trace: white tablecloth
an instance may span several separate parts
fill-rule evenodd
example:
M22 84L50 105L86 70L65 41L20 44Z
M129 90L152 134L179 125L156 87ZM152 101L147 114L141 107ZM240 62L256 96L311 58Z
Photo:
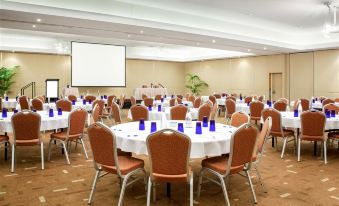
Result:
M318 101L313 102L315 103L311 102L311 108L318 109L322 109L323 107L322 102ZM339 102L335 102L335 105L338 106L339 106Z
M64 112L59 117L58 112L54 111L54 117L49 117L49 113L45 111L38 111L38 112L41 116L41 126L40 130L43 131L48 130L52 130L62 128L67 128L68 126L68 120L69 112ZM11 133L13 132L12 130L11 117L13 114L13 112L8 112L8 117L6 118L2 118L1 114L0 117L0 132L4 133L5 132Z
M141 100L142 98L142 94L144 94L148 96L149 97L153 97L157 95L167 95L167 88L136 88L135 91L134 95L137 100Z
M243 112L247 114L250 114L250 107L245 103L236 103L236 112ZM268 108L270 107L266 104L264 104L264 108Z
M155 100L153 101L153 105L157 107L159 105L161 105L163 107L169 107L169 99L164 99L164 100L162 103L161 100ZM185 101L187 100L181 102L183 103L183 104L189 108L192 108L193 107L193 103L190 101ZM144 101L143 102L142 100L141 105L144 105Z
M18 104L16 99L8 99L8 101L7 101L4 99L2 99L2 107L7 109L16 108L17 104Z
M215 132L210 132L208 127L202 129L202 134L199 135L195 134L195 122L192 122L192 127L190 128L185 127L185 122L184 125L184 133L191 138L191 151L190 158L203 158L207 156L219 156L222 154L226 154L230 152L230 141L232 133L237 129L230 126L217 123ZM132 122L113 126L111 129L116 135L116 139L117 147L124 151L147 155L146 139L150 132L150 121L145 121L145 130L140 132L139 127L139 122ZM177 130L177 121L170 121L165 125L161 125L160 122L157 122L157 129L165 128L169 128Z
M216 99L216 100L218 104L218 105L223 106L225 106L226 102L226 98L219 98L221 99ZM242 100L238 99L236 99L236 103L240 104L238 103L244 103L244 102L243 98Z
M166 107L162 109L159 113L158 108L153 108L151 109L153 110L148 112L149 118L149 120L153 121L151 120L157 121L155 120L161 121L166 120L170 120L170 108L168 107ZM198 109L194 108L190 108L189 111L190 115L193 120L198 119ZM131 119L132 119L132 115L130 109L128 112L128 118Z

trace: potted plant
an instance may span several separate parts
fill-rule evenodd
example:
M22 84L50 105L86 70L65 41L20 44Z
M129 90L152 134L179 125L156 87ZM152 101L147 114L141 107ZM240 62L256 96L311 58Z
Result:
M13 79L14 75L15 77L16 71L19 67L20 66L15 66L10 68L8 67L1 67L0 72L0 96L4 96L5 93L6 95L13 83L14 83Z
M199 95L202 90L203 89L208 87L208 85L205 81L201 80L199 76L197 75L192 74L188 73L187 76L187 83L186 88L188 88L192 94L196 96Z

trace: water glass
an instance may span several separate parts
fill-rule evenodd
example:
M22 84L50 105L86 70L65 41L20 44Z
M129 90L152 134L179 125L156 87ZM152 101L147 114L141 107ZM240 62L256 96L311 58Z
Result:
M296 110L298 109L294 110L294 117L298 117L298 110Z
M150 104L148 107L149 112L150 111L152 111L152 106Z
M315 103L315 99L312 99L312 103Z
M18 110L16 109L12 110L14 111L14 114L18 113Z
M58 108L58 115L62 115L62 109L60 108Z
M184 133L184 128L183 123L178 123L178 131Z
M2 110L2 118L7 118L7 110L8 109L4 108Z
M156 122L151 122L151 133L156 132L157 131L157 127Z
M75 105L75 100L72 100L72 105Z
M87 100L83 99L83 105L86 105L86 101Z
M164 102L164 98L161 98L161 102Z
M209 131L214 132L215 130L215 120L210 120L210 124Z
M208 127L208 120L207 116L204 116L203 119L203 127Z
M336 116L336 112L337 111L333 110L331 112L331 117L335 117Z
M101 96L101 100L102 99L105 97Z
M5 100L8 101L9 97L8 99L8 95L7 97L6 95Z
M53 109L49 109L49 117L54 117L54 113Z
M83 99L83 96L81 94L80 98Z
M104 99L107 99L107 95L104 95Z
M328 110L325 111L326 117L326 118L330 118L331 116L331 112Z
M145 130L145 124L144 119L140 119L139 122L139 130Z
M92 104L92 100L89 100L89 104Z
M196 134L202 134L202 131L201 122L196 122Z
M158 105L158 112L161 112L162 110L161 105Z

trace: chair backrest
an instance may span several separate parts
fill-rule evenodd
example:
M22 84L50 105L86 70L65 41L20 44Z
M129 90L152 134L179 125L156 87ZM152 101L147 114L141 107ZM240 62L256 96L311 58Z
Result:
M98 105L100 109L99 110L99 115L102 115L104 110L105 104L104 100L100 99L95 100L92 104L92 108L93 110L94 106Z
M146 107L153 106L153 98L145 98L144 100L144 104Z
M87 95L86 97L85 95L85 99L88 103L91 99L92 102L97 99L96 98L94 95Z
M209 119L214 120L216 116L218 111L218 107L219 107L217 103L215 103L212 108L211 112L210 117Z
M72 111L72 104L69 100L63 99L59 100L56 102L56 104L57 108L61 108L62 111L68 111L68 112Z
M120 123L122 122L121 117L120 109L118 104L116 102L112 102L111 108L112 110L112 115L116 124Z
M29 106L28 98L25 96L20 96L18 100L19 100L19 102L21 110L28 110L30 109Z
M300 115L301 125L301 137L306 137L310 138L323 139L325 138L324 132L325 128L326 118L324 113L319 111L313 110L309 110L304 112Z
M200 98L202 97L197 97L194 101L193 105L195 109L196 108L199 108L201 104L202 99Z
M73 101L77 101L77 97L74 95L68 95L68 100L72 102Z
M32 104L32 108L38 111L42 111L43 109L43 103L40 98L34 98L31 103Z
M226 115L228 118L231 117L232 114L235 113L236 109L236 104L234 100L230 99L226 99L225 103L226 107Z
M176 99L175 98L171 98L169 101L169 106L171 107L175 106L175 103Z
M321 101L325 100L326 99L328 98L324 96L320 96L319 99Z
M232 93L231 96L237 98L237 93Z
M178 104L182 104L182 99L178 97L176 99Z
M85 125L87 119L87 115L88 115L87 111L81 108L77 108L71 112L69 116L69 120L68 135L82 135L84 131Z
M252 99L256 101L258 100L258 96L256 95L252 95Z
M114 134L108 127L101 123L97 122L89 126L87 130L94 161L95 163L95 167L99 169L100 165L111 167L116 167L117 172L120 176L121 175L118 162L117 159L116 138Z
M328 99L324 99L322 103L323 106L328 104L331 103L335 103L335 101L331 99L327 98Z
M221 99L221 95L219 94L214 94L213 96L217 99Z
M302 109L302 111L306 111L310 109L310 103L308 99L301 98L300 101Z
M125 96L123 93L120 97L119 101L119 105L120 109L123 109L125 102Z
M91 123L94 123L99 121L100 116L99 112L100 108L99 105L95 105L92 111L91 116Z
M45 102L45 98L42 96L37 96L36 98L40 99L44 104Z
M287 106L289 104L289 100L286 98L280 98L280 100L279 98L277 102L280 101L282 101L286 103Z
M26 110L14 114L11 118L11 121L13 130L14 142L17 140L36 140L41 138L40 131L41 120L41 116L38 113Z
M182 105L177 105L173 107L171 107L170 112L170 119L173 120L185 120L188 109L186 106Z
M188 94L187 92L185 95L186 100L188 101L190 96L189 92ZM181 99L182 99L182 98L181 97Z
M256 152L254 152L254 155L262 154L264 150L264 146L267 139L269 137L272 125L272 118L270 117L268 117L264 122L262 126L262 128L260 133L258 139L257 145Z
M178 94L178 95L175 96L179 98L182 99L183 99L183 95Z
M133 96L130 97L131 105L133 105L131 106L136 105L136 98Z
M139 104L135 104L137 105L133 105L130 109L131 114L132 116L132 120L135 121L139 121L140 119L144 119L145 121L148 120L148 111L147 107Z
M216 102L216 97L212 95L211 96L210 94L209 99L213 104L213 106Z
M245 98L244 101L246 104L252 102L252 96L249 96Z
M323 107L323 112L325 112L327 110L331 111L335 111L336 115L337 114L339 113L339 107L337 106L333 103L330 103L328 104Z
M273 108L267 108L262 111L262 117L265 122L267 118L271 117L272 121L272 125L271 130L272 133L281 133L282 131L282 120L281 113L277 110Z
M275 102L273 106L273 108L274 108L279 111L286 111L287 107L287 105L285 101L280 100L276 102Z
M189 179L189 163L191 147L191 141L189 137L182 133L169 129L166 129L153 133L148 136L146 141L149 159L150 161L150 174L153 179L154 174L163 175L173 175L171 176L187 175L187 182Z
M294 101L293 108L292 107L293 111L295 110L298 110L299 106L299 100L295 100L297 101Z
M142 95L142 99L145 100L143 99L148 98L147 95L143 94Z
M236 172L238 172L242 171L246 164L246 168L249 169L251 166L253 152L256 144L257 138L257 131L256 127L251 125L247 123L238 128L232 135L231 139L229 159L226 174L228 174L231 172L231 168L238 168Z
M114 95L109 95L107 98L107 105L110 106L112 105L112 101L113 103L116 99L116 96Z
M205 116L209 119L211 113L212 107L213 106L211 106L207 103L204 104L199 107L198 114L198 121L202 121L204 116Z
M194 97L196 96L190 95L188 101L192 102L192 104L193 104L196 98Z
M226 96L226 100L231 99L235 102L236 102L236 97L232 96L228 96L227 98Z
M236 112L232 114L231 118L230 125L235 127L239 127L244 124L249 122L250 118L249 115L243 112Z
M155 100L161 100L162 96L163 95L159 95L159 94L155 96Z
M339 102L339 98L335 98L334 100L335 102Z
M258 101L253 101L255 102L251 102L250 105L250 113L251 117L261 117L262 110L264 109L264 105L263 103Z
M263 102L264 101L264 97L265 96L261 95L258 97L258 101Z

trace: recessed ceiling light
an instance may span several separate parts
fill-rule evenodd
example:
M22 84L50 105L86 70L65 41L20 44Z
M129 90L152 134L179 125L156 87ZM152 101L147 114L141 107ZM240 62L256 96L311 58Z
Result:
M216 43L216 39L215 41L213 38L212 43Z
M252 51L250 50L252 49L247 49L248 52Z
M36 28L36 25L33 24L32 27L35 28Z
M267 50L267 48L265 47L262 49Z
M41 22L41 19L39 18L36 19L37 22Z
M143 34L145 32L142 30L140 30L140 33Z

